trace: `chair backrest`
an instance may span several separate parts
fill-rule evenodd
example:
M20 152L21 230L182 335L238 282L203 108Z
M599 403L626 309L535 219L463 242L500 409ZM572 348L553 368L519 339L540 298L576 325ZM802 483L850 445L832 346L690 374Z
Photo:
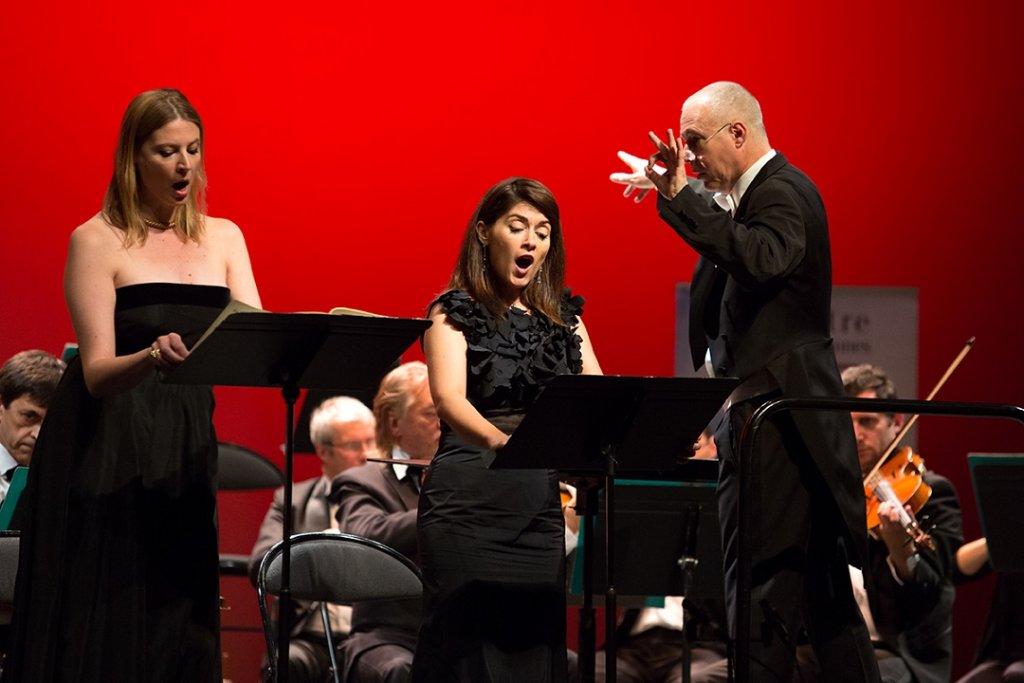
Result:
M291 545L290 592L294 599L344 604L368 600L385 600L418 597L422 592L422 581L418 568L407 558L384 544L359 536L329 532L313 532L293 535ZM276 595L280 593L283 541L274 546L261 563L258 582L265 592Z
M15 585L18 569L20 541L20 533L16 531L0 531L0 624L10 623L10 606L14 601Z
M325 603L350 603L368 600L386 600L419 597L422 593L422 580L419 570L410 560L387 545L359 536L329 532L310 532L291 536L289 592L293 599ZM266 643L272 680L276 680L276 651L267 600L267 594L279 594L282 588L283 540L273 546L261 562L257 577L257 595Z
M218 489L224 491L252 490L277 487L283 485L283 476L279 468L273 462L256 452L241 445L225 442L218 442Z

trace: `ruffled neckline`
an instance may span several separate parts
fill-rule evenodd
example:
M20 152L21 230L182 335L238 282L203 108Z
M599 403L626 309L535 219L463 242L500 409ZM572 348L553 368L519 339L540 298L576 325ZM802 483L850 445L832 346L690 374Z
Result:
M441 295L437 300L453 325L463 333L467 342L467 395L480 410L526 408L533 402L542 387L555 376L563 374L577 374L582 371L581 338L575 333L584 303L583 297L573 295L568 288L563 295L560 314L565 325L560 325L538 312L513 309L502 319L495 318L488 309L463 290L452 290Z

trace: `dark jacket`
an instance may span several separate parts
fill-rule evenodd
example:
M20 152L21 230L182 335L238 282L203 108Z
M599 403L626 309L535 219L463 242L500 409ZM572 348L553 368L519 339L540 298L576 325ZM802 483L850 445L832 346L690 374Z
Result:
M410 467L408 476L400 482L391 465L371 462L347 470L333 480L331 499L338 503L339 530L378 541L401 553L418 565L416 527L418 492L408 480L419 472ZM342 647L347 662L352 663L363 652L385 643L401 645L410 651L414 650L422 612L421 599L354 603L351 634Z
M758 173L745 192L733 217L686 188L670 201L658 197L659 214L699 255L690 290L690 346L695 369L703 364L709 346L716 376L734 376L743 381L766 373L785 396L844 396L830 336L831 264L827 218L818 190L807 176L777 153ZM800 436L829 487L847 527L853 558L864 555L866 532L864 499L854 437L848 416L834 412L793 411L792 416Z
M323 531L331 527L327 490L320 476L295 483L292 489L292 510L293 534ZM283 539L284 505L284 489L280 488L275 491L272 503L260 528L259 535L250 555L249 568L250 581L256 586L258 571L263 558L275 544ZM321 620L318 603L293 600L292 636L309 630L322 633Z
M922 479L932 490L931 496L918 513L923 529L929 533L936 547L934 551L922 547L912 573L912 580L899 584L887 563L888 549L881 540L871 539L869 543L869 557L870 577L866 577L868 597L873 620L881 638L890 649L902 656L918 683L944 683L950 680L952 665L952 609L954 597L953 577L956 551L963 543L961 509L955 489L947 479L928 471Z

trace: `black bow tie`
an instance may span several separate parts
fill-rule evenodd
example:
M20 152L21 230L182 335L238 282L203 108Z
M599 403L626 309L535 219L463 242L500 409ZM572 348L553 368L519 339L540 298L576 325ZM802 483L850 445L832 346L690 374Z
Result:
M7 482L11 482L15 471L16 467L13 467L3 473L3 477Z

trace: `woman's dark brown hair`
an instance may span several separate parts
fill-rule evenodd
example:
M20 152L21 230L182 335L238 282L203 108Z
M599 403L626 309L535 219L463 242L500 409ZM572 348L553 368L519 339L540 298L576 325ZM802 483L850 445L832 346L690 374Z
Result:
M558 205L550 190L540 182L529 178L513 177L497 183L485 193L467 226L454 270L448 285L449 290L462 289L488 309L496 318L503 319L507 314L507 305L498 294L484 256L486 247L479 239L476 228L479 221L490 227L503 215L520 202L529 204L545 216L550 224L549 249L540 271L520 295L520 302L531 310L541 313L557 324L564 325L560 310L564 286L565 264L565 252Z

